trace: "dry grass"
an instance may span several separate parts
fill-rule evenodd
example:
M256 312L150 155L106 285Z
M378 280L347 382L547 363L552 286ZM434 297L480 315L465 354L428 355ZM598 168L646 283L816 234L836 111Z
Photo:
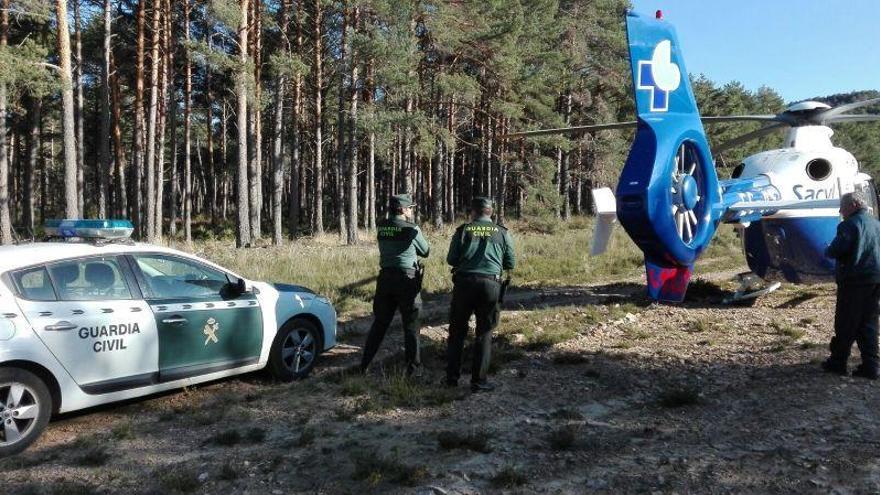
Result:
M259 248L235 249L231 238L199 240L189 247L178 241L170 241L171 246L195 253L252 279L276 282L293 283L309 287L330 298L341 312L359 314L368 312L377 274L378 252L372 233L361 232L361 244L347 247L336 234L305 238L279 246L270 246L268 240ZM594 258L588 255L592 232L592 219L579 217L550 235L524 229L526 225L519 222L508 222L516 247L518 266L515 272L515 286L552 286L594 283L624 277L634 277L643 274L643 259L641 253L621 229L615 229L606 254ZM424 228L432 248L424 283L426 293L445 293L451 291L451 280L445 257L454 226L446 226L439 229ZM722 229L715 241L699 264L704 271L708 265L718 269L742 263L738 243L729 229Z

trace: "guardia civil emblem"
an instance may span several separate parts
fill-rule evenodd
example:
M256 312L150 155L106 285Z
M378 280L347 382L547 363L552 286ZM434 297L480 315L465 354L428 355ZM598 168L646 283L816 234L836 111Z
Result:
M217 335L218 330L219 332L219 324L212 316L207 320L202 332L206 335L205 345L206 347L210 342L217 343L219 342Z

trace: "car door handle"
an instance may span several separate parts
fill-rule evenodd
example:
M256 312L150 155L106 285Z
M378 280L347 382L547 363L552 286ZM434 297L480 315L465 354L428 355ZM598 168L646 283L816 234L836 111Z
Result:
M187 319L177 315L171 317L163 319L161 322L165 324L176 325L184 324L189 321Z
M74 324L67 321L61 321L57 323L45 326L44 329L47 331L67 331L76 329L79 326Z

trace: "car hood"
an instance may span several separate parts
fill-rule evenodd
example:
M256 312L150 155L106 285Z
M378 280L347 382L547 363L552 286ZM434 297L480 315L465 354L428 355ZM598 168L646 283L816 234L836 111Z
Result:
M314 290L301 286L292 284L276 283L271 284L274 288L280 292L301 293L312 294L316 294Z

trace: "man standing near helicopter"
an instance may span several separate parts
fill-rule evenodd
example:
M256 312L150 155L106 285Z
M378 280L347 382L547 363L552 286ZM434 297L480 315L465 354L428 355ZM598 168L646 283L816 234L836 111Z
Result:
M838 226L836 236L826 250L825 255L837 261L835 277L838 286L835 316L835 334L830 343L831 356L823 363L822 368L828 372L845 375L851 348L854 342L858 345L862 363L853 371L852 376L866 378L874 380L878 378L878 329L880 317L880 224L867 208L868 203L862 191L856 191L841 196L840 212L844 219Z

